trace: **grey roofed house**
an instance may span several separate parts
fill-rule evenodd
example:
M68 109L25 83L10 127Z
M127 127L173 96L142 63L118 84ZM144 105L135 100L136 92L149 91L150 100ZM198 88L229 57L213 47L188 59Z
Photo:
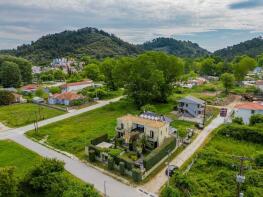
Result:
M204 105L205 103L206 102L202 100L192 96L188 96L180 100L179 101L179 102L188 103L194 103Z
M204 109L205 101L202 100L195 97L189 96L188 96L180 100L179 101L178 108L179 114L180 112L183 116L198 117L204 114Z

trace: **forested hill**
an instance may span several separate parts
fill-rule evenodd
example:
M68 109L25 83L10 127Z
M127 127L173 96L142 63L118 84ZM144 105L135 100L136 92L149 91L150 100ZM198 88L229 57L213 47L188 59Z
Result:
M7 53L28 59L34 63L40 65L44 65L51 62L52 58L71 56L75 56L79 57L85 55L89 55L97 58L110 57L121 55L131 55L140 53L142 51L136 46L125 42L113 35L97 29L93 28L84 28L76 31L66 31L59 33L44 36L39 39L31 44L19 46L16 50L2 51L2 53Z
M254 57L263 53L263 39L262 37L258 37L251 40L246 41L236 45L219 50L214 52L214 55L218 56L224 59L229 60L233 59L236 56L244 55L248 55Z
M208 51L200 47L198 44L190 42L191 41L184 41L176 40L172 38L164 38L160 37L162 38L157 38L151 41L150 41L138 46L144 50L149 50L164 51L170 54L173 54L182 57L198 57L208 55L209 53Z

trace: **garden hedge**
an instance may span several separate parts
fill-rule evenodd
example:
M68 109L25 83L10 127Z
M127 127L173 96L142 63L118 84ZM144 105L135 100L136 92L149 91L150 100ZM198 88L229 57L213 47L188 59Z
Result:
M119 164L120 168L120 171L121 175L125 175L125 166L124 162L120 162Z
M88 146L89 150L89 154L91 150L94 150L95 151L95 155L98 156L100 156L100 152L101 152L100 148L99 148L94 145L91 144Z
M126 165L124 165L127 170L132 170L133 166L134 168L134 163L119 157L114 157L114 161L116 165L119 165L122 161L124 164Z
M95 157L95 150L90 150L89 153L89 159L91 162L95 162L96 158Z
M91 144L94 145L96 145L102 142L107 141L108 141L108 134L103 134L105 135L102 135L92 140L91 139Z
M172 137L166 139L165 140L162 145L153 150L149 155L145 157L143 161L144 167L147 170L151 169L155 164L156 164L170 152L176 147L176 138Z
M109 157L108 160L108 169L110 170L114 170L114 162L112 157Z
M220 128L218 132L219 132L220 135L224 136L228 136L233 138L237 140L240 140L254 143L263 144L263 129L256 127L241 125L233 124L229 124L231 125L226 125Z
M136 168L133 168L132 171L132 177L135 182L138 182L142 180L142 175L140 169Z

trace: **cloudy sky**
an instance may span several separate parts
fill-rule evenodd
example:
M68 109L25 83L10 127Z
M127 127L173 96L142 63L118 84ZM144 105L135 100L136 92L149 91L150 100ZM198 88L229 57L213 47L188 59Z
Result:
M60 32L66 29L71 30L86 27L96 27L115 34L124 40L133 43L141 43L160 36L169 37L196 42L203 47L211 51L235 44L248 39L263 35L263 0L0 0L0 49L14 48L19 45L33 41L46 34L51 33Z

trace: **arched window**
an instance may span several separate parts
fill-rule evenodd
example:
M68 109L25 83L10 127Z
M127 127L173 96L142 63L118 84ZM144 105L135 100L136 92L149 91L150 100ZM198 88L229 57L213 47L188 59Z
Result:
M153 138L154 138L154 133L151 129L150 133L150 137Z

